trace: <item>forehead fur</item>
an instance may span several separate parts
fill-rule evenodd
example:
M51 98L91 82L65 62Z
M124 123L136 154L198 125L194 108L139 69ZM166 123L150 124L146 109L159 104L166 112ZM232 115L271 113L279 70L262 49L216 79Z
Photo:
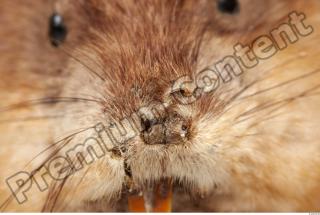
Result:
M104 95L112 97L116 106L126 106L128 103L133 104L142 100L147 103L156 100L162 100L164 94L171 86L172 82L184 75L191 75L196 69L199 49L207 24L206 16L203 16L203 8L201 8L201 2L197 3L183 0L173 1L169 0L143 1L112 1L91 0L85 1L78 5L81 13L89 27L83 41L81 52L91 52L98 61L103 71L102 78L114 84L105 84ZM143 94L138 98L131 96L132 89L140 90Z

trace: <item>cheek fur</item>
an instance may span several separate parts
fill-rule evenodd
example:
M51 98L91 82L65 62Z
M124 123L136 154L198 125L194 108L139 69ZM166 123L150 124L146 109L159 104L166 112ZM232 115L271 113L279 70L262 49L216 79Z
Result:
M124 0L104 2L97 0L90 0L71 6L64 2L62 11L71 30L69 38L63 51L53 50L43 29L47 29L47 18L53 10L47 1L22 3L17 0L1 2L2 16L7 24L0 31L0 40L7 42L0 46L1 60L0 98L4 105L20 103L0 110L1 152L0 181L4 181L8 176L21 169L32 159L27 171L36 169L54 153L61 155L93 135L91 130L73 137L67 148L60 150L66 142L56 142L62 138L100 122L109 122L110 118L130 115L135 109L154 100L165 100L171 81L185 75L189 76L229 54L236 42L250 43L257 35L264 34L288 12L295 10L304 12L315 31L310 37L290 46L273 58L262 62L252 70L245 71L242 76L192 105L172 108L184 117L192 119L192 138L183 145L148 146L138 137L129 143L126 162L130 165L134 182L140 184L168 177L173 179L191 193L207 197L200 205L211 211L319 211L320 176L319 131L319 51L315 44L319 44L319 35L316 30L320 27L319 2L310 0L307 6L305 2L284 0L270 5L273 16L265 16L249 34L243 31L251 14L242 18L239 25L229 31L226 27L231 20L209 17L217 20L208 33L200 37L207 19L208 8L205 0L197 2L180 1L178 5L171 1L142 1L135 4ZM63 181L56 181L50 186L50 190L40 194L36 189L28 204L20 205L10 202L5 210L20 211L112 211L127 184L124 158L113 152L109 152L102 158ZM4 196L11 196L5 183L1 183L0 210ZM46 97L38 106L20 102ZM227 102L244 88L247 88L230 103ZM61 97L59 101L53 102L52 97ZM140 88L134 93L130 93L133 88ZM258 79L257 84L249 84ZM40 156L33 160L39 152Z

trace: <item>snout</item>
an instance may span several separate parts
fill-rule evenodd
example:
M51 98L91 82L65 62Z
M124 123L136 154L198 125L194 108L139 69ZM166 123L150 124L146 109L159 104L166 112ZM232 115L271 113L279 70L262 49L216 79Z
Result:
M181 116L177 114L168 114L165 118L157 119L142 119L142 126L143 130L141 134L143 139L146 144L178 144L183 142L188 136L190 124L188 121Z

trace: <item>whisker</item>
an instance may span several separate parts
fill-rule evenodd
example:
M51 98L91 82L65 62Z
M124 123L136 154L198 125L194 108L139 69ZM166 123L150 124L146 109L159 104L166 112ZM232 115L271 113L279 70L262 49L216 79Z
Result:
M191 56L191 60L196 64L195 68L199 67L197 65L198 61L199 63L198 57L199 59L200 50L201 46L203 43L205 35L205 33L210 25L210 23L209 22L204 25L204 26L199 32L196 37L196 43L192 50Z
M306 78L315 74L319 72L320 72L320 69L316 69L318 70L315 70L311 72L297 77L281 83L265 89L259 91L254 93L241 98L242 99L244 99L255 96L256 95L267 92L272 90L289 84L296 81Z
M86 102L92 102L100 104L102 102L99 100L89 99L85 98L67 97L45 97L47 98L42 98L33 100L25 101L15 104L0 108L0 114L1 112L12 111L18 109L26 108L28 107L40 105L48 105L60 103L67 103Z
M291 99L288 100L275 102L270 104L265 105L261 105L261 109L260 107L255 107L257 108L254 112L250 113L247 113L239 116L235 118L236 122L233 124L239 124L249 120L257 116L251 114L253 114L259 112L260 112L269 108L274 107L276 107L270 111L273 112L280 109L290 103L290 101L294 101ZM244 119L237 121L239 119L243 117L243 116L250 115L248 114L253 115ZM270 113L268 112L266 115L267 115ZM278 105L280 106L277 106Z
M63 115L62 113L59 115L41 115L23 114L27 116L12 118L8 118L4 117L3 119L0 119L0 125L3 124L16 123L20 123L25 122L25 123L38 121L47 120L53 120L65 118L66 116L77 117L78 119L81 118L89 116L92 116L89 114L83 113L83 107L78 107L67 111L63 111Z
M249 129L254 127L264 122L271 120L275 118L277 118L282 115L285 114L289 113L287 112L280 112L280 113L272 115L273 116L269 116L265 118L260 119L259 122L255 122L251 124L248 128Z
M1 211L5 210L8 205L14 198L14 194L20 191L20 190L25 184L31 180L32 180L32 177L51 159L59 152L68 144L73 140L75 136L83 132L93 128L94 127L88 127L90 128L83 129L80 131L72 134L52 144L48 147L39 153L30 161L25 165L25 168L30 164L38 157L43 153L47 151L53 147L57 146L59 147L55 149L41 164L30 173L30 177L13 193L0 205L0 209ZM61 146L59 146L57 145L61 143L62 143Z
M58 151L56 150L57 151L48 156L48 158L41 164L31 172L29 178L24 182L23 183L19 188L9 195L9 196L0 206L1 211L4 211L6 208L14 198L14 195L18 192L19 192L22 187L33 178L36 173L54 156L59 150ZM64 139L66 144L65 145L72 141L72 139L75 137L71 137L68 139ZM31 162L31 161L25 166L26 168Z
M33 161L45 152L49 150L54 147L59 146L59 144L66 140L70 138L74 138L77 135L86 131L90 129L91 129L95 128L92 126L87 128L81 129L81 130L71 134L64 138L52 144L50 144L50 146L46 148L37 154L32 160L28 162L26 166L33 162ZM59 149L58 153L60 151ZM78 128L77 130L79 130Z
M52 186L50 190L49 188L49 192L45 203L42 209L42 212L53 212L56 205L58 199L65 184L67 180L70 175L68 175L61 181L63 182L58 181L54 181L53 184L53 188ZM57 184L57 189L56 187Z
M86 68L88 72L89 72L100 79L101 80L105 82L106 82L106 79L102 77L102 76L87 65L80 60L80 59L75 56L74 56L65 49L63 48L61 48L62 51L71 58Z
M79 48L75 49L76 53L78 53L83 57L84 57L88 60L90 60L93 64L94 62L95 67L96 65L100 71L100 72L105 73L105 70L102 64L100 63L92 57L88 55L86 50L84 49L77 49ZM87 50L91 50L91 46L90 48ZM73 51L68 52L70 53ZM98 51L100 50L95 50ZM94 48L93 46L92 48Z
M91 168L91 166L88 166L83 175L77 184L76 186L75 184L75 188L70 196L74 196L76 191L77 187L79 187L81 183L82 183L85 178L85 177L88 173ZM70 194L72 190L68 191L65 195L65 197L69 196L69 194ZM71 179L72 181L72 179L75 174L72 174L70 181ZM65 202L64 199L63 202ZM64 204L67 205L69 204Z
M314 94L308 94L311 92L320 88L320 85L316 85L316 86L309 89L296 96L292 97L279 101L269 104L258 105L257 107L252 108L252 109L241 114L237 117L236 116L236 120L244 116L251 115L256 113L267 109L275 106L279 105L279 106L273 109L265 115L269 115L274 112L280 109L284 106L289 104L299 99L304 98L308 98L312 96L314 96ZM245 121L255 116L252 116L237 122L234 123L237 124L238 124Z
M8 119L4 120L0 120L0 124L13 123L25 122L36 121L46 120L62 118L65 116L63 115L55 115L51 116L35 116L22 118Z
M86 98L98 101L102 101L101 102L105 99L103 97L93 96L95 95L85 94L81 93L80 96L84 96Z
M241 97L240 96L244 93L253 86L262 81L265 80L266 77L260 77L246 85L238 92L228 100L225 104L223 109L234 103L238 99L239 101L245 100L243 99L249 96ZM267 73L267 74L274 69L288 64L294 60L295 59L301 58L301 56L299 55L295 55L294 57L290 58L284 62L281 63L271 67L262 72L263 73ZM218 114L216 115L222 116L229 111L234 108L237 107L237 104L234 105L226 109ZM228 92L225 93L229 93L229 90ZM238 102L240 103L242 102ZM239 98L240 97L240 100Z
M228 108L220 114L219 115L221 116L229 111L234 108L235 108L246 99L251 98L257 95L273 90L277 88L282 87L289 84L294 82L300 80L307 78L320 72L320 69L317 69L313 71L294 78L276 85L262 90L246 96L242 97L239 98L238 92L235 97L238 98L238 103ZM256 80L252 82L245 86L246 90L253 86L262 80L260 79L256 79ZM228 105L232 104L236 99L232 99L231 102L228 102ZM241 90L242 94L246 91ZM255 109L253 108L252 109L248 111L251 111ZM258 106L255 108L259 108ZM262 104L265 105L267 104Z

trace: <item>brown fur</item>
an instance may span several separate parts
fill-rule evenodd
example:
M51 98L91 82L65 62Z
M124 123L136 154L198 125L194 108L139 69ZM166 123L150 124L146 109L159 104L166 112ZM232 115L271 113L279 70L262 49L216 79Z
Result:
M220 14L216 9L214 1L204 0L199 1L181 0L127 1L79 0L57 1L58 8L65 17L70 33L64 45L57 49L51 48L47 34L47 21L55 5L50 1L3 0L0 4L0 54L0 100L0 130L1 134L0 197L1 210L9 211L117 211L116 203L125 191L126 179L122 158L111 153L63 181L52 181L49 191L42 193L35 189L28 191L29 202L21 205L16 204L4 180L20 170L32 171L42 166L48 157L61 153L93 135L90 130L75 135L69 142L54 144L57 140L98 123L129 116L139 108L155 101L169 102L169 113L176 112L189 122L191 134L187 141L179 144L159 145L146 145L139 135L128 143L126 160L132 171L134 183L138 186L165 178L173 178L177 187L183 187L182 192L176 192L174 210L185 210L184 205L199 204L187 210L197 211L320 211L320 148L318 127L320 114L319 83L320 73L319 53L320 3L316 0L311 0L306 3L298 0L258 1L241 0L241 14L235 17ZM222 85L214 93L206 95L191 105L176 104L170 93L172 82L184 75L192 76L232 52L232 46L239 42L245 44L250 43L258 36L265 34L285 21L290 11L304 12L308 22L316 30L312 35L293 44L270 59L266 60L229 83ZM50 100L41 105L23 101L53 97L90 99L94 102L63 102ZM49 146L51 147L34 160L35 156ZM189 193L192 198L182 197ZM68 145L57 152L63 144Z

